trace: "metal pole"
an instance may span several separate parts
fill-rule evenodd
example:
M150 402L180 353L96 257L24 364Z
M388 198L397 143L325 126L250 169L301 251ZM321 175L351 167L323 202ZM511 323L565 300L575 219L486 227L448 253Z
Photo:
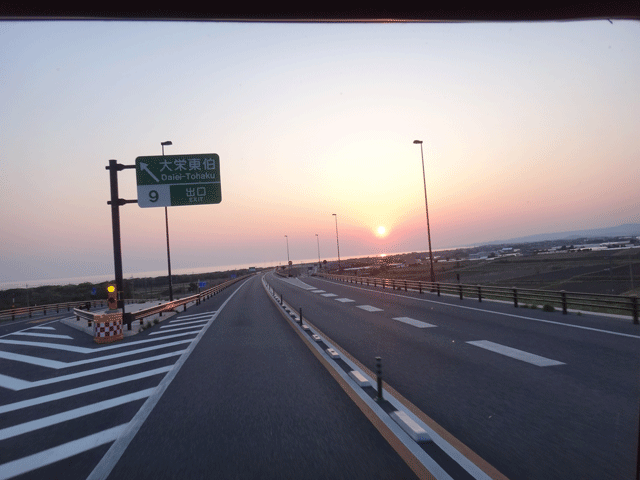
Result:
M431 242L430 231L429 219L428 208L427 196L426 185L426 179L424 163L422 140L416 140L412 143L416 144L420 144L421 149L421 153L423 176L424 189L425 201L426 217L428 232L428 238L430 261L430 267L431 283L435 282L435 278L433 262L433 258Z
M170 301L173 301L172 275L171 273L170 250L169 234L168 221L168 210L166 206L164 207L165 213L166 236L167 244L167 251L168 271L169 291ZM172 142L168 141L166 142L161 142L162 150L162 156L164 156L164 145L172 145Z
M286 235L285 234L287 249L287 258L288 266L289 276L291 276L291 264L289 254L288 236Z
M338 260L338 272L340 272L341 268L340 258L339 247L339 238L338 233L337 218L337 214L333 213L335 214L331 214L335 217L336 231L337 248Z
M119 169L118 160L109 160L109 164L106 168L110 173L110 183L111 199L110 203L111 207L114 256L114 264L117 298L117 308L122 308L122 318L125 322L125 305L122 297L123 287L123 274L121 245L120 222L119 211L120 201L119 203L118 180L117 174ZM128 330L131 330L131 323L129 321L127 325Z
M315 234L317 238L318 252L318 259L319 261L318 266L319 271L321 267L320 253L319 246L319 238L318 234Z

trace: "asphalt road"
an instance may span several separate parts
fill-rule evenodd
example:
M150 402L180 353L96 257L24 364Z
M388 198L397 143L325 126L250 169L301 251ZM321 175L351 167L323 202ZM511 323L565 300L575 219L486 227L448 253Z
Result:
M519 309L507 304L407 292L340 283L309 277L288 281L270 274L269 281L293 308L302 307L304 316L371 370L375 369L375 356L382 357L384 379L410 401L510 479L635 479L638 435L638 411L640 395L640 329L630 322L587 315L580 316Z
M413 473L304 344L267 296L258 277L254 277L238 291L207 330L121 454L98 466L94 473L108 472L110 479L240 478L339 479L379 478L384 479L415 478Z

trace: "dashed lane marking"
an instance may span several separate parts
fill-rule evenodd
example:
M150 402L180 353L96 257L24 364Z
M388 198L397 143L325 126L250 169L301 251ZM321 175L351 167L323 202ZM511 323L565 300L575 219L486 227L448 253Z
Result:
M354 302L354 300L347 298L338 298L334 300L341 302L342 303Z
M331 293L326 293L321 295L324 297L335 297L338 295Z
M436 327L436 325L431 324L414 319L407 317L397 317L392 319L419 328L423 328Z
M382 309L368 305L358 305L357 307L363 310L370 312L374 312L383 311Z
M485 340L479 341L468 341L466 343L516 359L541 367L550 366L563 365L564 363L533 354Z

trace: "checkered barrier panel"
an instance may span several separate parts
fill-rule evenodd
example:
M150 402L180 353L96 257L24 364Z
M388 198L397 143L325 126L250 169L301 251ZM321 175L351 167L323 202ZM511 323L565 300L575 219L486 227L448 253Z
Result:
M107 314L95 317L94 322L94 341L97 343L108 343L123 339L123 335L122 314L120 312L116 313Z

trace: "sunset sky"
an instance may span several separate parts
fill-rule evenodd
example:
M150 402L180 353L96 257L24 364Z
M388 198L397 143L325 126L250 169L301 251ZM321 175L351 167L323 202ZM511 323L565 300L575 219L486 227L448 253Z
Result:
M0 288L38 280L113 275L113 250L107 165L111 158L130 166L138 156L161 155L161 141L172 141L165 154L219 154L223 201L218 205L169 207L172 270L177 273L252 264L259 267L287 263L286 234L293 262L318 258L318 239L322 259L337 258L335 220L337 214L341 258L359 255L428 250L420 147L412 141L423 140L430 223L434 250L530 235L640 222L640 21L601 20L539 23L269 24L186 22L0 22ZM167 271L164 208L121 207L124 276ZM120 198L137 199L135 170L119 172Z

